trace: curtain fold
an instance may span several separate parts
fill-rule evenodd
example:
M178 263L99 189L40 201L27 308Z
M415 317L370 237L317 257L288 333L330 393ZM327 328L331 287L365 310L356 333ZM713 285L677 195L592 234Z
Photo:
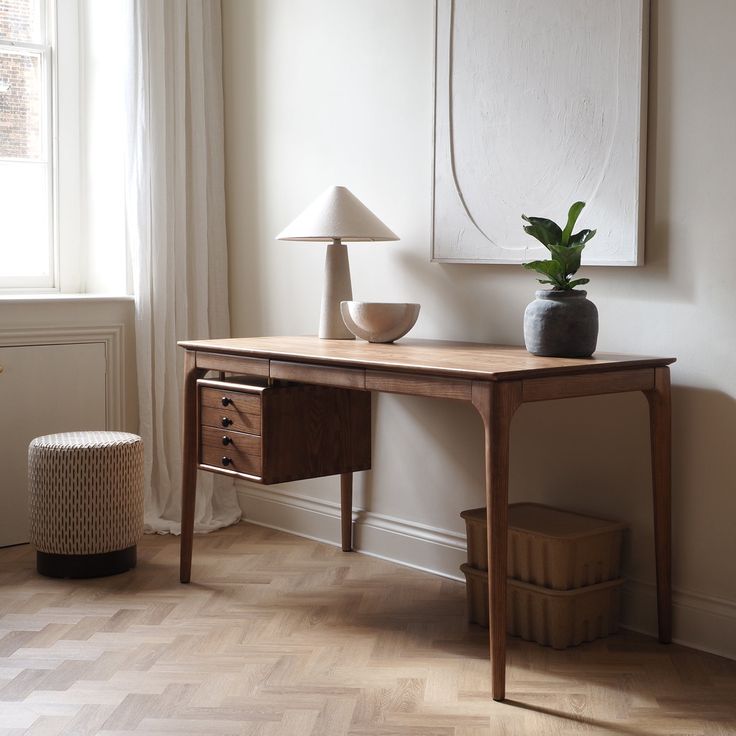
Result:
M146 506L145 517L146 532L180 533L182 350L176 347L179 340L229 336L224 178L224 144L220 0L130 0L129 31L131 55L127 85L126 208L126 235L136 307L136 342L140 427L145 447ZM241 516L232 480L200 472L194 530L202 533L237 522Z

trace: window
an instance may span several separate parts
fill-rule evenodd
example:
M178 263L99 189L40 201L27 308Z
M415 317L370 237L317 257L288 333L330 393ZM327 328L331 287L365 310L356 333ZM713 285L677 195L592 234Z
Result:
M57 284L55 249L53 136L51 50L52 42L51 25L46 0L0 0L0 288L54 288Z
M127 37L129 5L122 0L0 0L0 292L19 291L125 294L128 289L125 254L124 135L126 115L124 92L129 51Z

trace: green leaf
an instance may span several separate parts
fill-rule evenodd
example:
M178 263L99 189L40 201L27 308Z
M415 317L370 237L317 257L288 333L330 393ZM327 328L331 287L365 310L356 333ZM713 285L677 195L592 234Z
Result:
M538 260L522 264L524 268L536 271L550 277L556 277L564 275L561 264L554 260Z
M585 284L589 283L590 279L588 278L579 278L581 279L576 279L569 282L568 284L568 288L572 289L576 286Z
M566 275L572 275L580 268L581 254L584 247L584 243L579 245L571 245L566 247L561 245L553 245L549 246L553 259L558 261L561 265Z
M524 268L535 271L545 276L549 277L550 281L538 280L542 283L548 283L552 284L558 288L565 288L566 278L565 274L561 265L558 261L552 260L539 260L522 264Z
M570 237L569 244L579 244L583 245L593 238L597 231L595 230L584 229L575 234Z
M561 237L560 243L566 246L568 243L576 222L583 208L585 207L585 203L578 201L571 206L569 210L567 223Z
M528 225L530 226L524 226L523 228L525 232L538 240L546 247L548 246L546 234L540 231L534 226Z
M558 244L562 235L560 227L554 222L546 218L536 217L528 217L522 214L522 219L531 224L524 227L525 232L534 237L547 247L551 244Z

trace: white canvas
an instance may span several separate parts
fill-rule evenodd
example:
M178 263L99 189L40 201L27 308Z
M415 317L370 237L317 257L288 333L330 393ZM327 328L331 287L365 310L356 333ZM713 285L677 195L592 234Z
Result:
M648 3L642 0L436 0L435 114L432 259L441 262L516 263L547 257L547 251L522 230L521 214L548 217L564 224L568 208L577 199L587 203L576 228L598 228L583 254L583 265L639 265L643 258L644 178L646 95L646 62Z

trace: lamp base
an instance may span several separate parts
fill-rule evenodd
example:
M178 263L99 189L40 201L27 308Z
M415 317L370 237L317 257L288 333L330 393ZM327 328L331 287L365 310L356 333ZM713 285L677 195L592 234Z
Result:
M352 301L352 290L347 246L338 240L334 240L331 244L327 244L325 264L325 276L322 300L319 331L319 338L326 339L355 339L354 335L345 326L340 310L340 301Z

